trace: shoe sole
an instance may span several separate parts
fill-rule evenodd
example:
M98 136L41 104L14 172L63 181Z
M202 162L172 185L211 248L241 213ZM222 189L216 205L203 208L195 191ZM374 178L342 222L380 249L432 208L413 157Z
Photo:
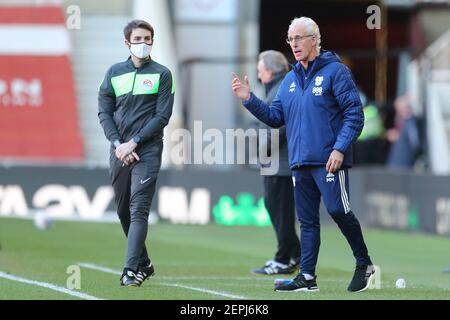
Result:
M121 287L140 287L140 284L135 283L127 285L121 282L121 284L120 282Z
M320 289L318 288L311 289L305 288L298 288L300 289L290 290L274 290L277 292L320 292Z
M256 275L273 275L275 274L260 273L256 272L252 270L251 269L250 273Z
M373 272L369 277L365 287L357 291L354 291L355 293L362 292L366 291L370 286L374 278L375 274L375 272Z
M140 286L136 284L124 285L126 284L121 284L121 287L138 287Z
M273 273L259 273L255 271L250 270L252 271L250 271L251 274L260 275L274 276L275 275L287 275L295 273L296 270L292 271L293 272L289 272L279 273L281 272Z

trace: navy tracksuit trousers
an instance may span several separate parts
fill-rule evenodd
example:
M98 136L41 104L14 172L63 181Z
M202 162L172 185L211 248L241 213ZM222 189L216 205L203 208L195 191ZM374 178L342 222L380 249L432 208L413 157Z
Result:
M306 274L315 275L315 270L318 258L320 243L320 233L319 210L321 195L325 206L330 215L336 223L347 240L352 250L356 261L356 265L367 265L372 264L364 241L360 224L350 209L349 196L348 169L342 169L330 175L326 170L324 166L305 166L293 170L293 176L296 211L300 222L301 266L301 273Z

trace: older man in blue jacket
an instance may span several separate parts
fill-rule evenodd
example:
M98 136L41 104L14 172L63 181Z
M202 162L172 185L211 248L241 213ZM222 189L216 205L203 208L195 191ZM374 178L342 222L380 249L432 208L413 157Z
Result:
M318 291L315 272L318 257L320 242L319 208L321 196L329 213L349 243L356 261L356 268L348 290L352 292L358 292L366 290L373 280L375 271L362 235L361 226L351 210L349 200L348 168L352 167L352 143L357 139L363 127L364 119L360 98L351 73L334 52L320 49L321 36L317 24L310 18L302 17L293 19L289 28L287 41L291 48L297 62L292 71L286 75L275 98L270 106L251 93L248 77L242 82L234 73L232 84L233 93L243 101L243 105L257 118L272 127L277 128L285 125L289 154L289 164L293 174L296 207L301 229L301 271L292 282L276 286L275 291L296 291L313 292Z

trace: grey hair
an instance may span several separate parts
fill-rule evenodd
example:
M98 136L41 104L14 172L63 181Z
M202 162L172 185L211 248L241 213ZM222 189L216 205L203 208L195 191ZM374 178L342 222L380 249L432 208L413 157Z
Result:
M284 54L278 51L272 50L266 50L268 51L264 51L259 54L259 60L262 60L266 69L270 70L275 74L281 73L284 72L288 72L290 68L287 60Z
M303 17L297 18L299 17L297 17L292 20L288 30L290 30L293 26L297 24L302 24L306 26L308 36L309 35L313 35L316 39L316 49L319 54L320 52L321 36L320 31L318 26L314 20L308 17Z

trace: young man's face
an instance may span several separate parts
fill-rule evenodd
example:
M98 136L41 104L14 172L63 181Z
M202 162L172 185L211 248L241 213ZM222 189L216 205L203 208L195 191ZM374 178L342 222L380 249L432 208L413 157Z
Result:
M313 56L315 51L316 41L315 37L310 34L308 34L305 25L302 23L297 23L290 28L288 32L288 37L291 41L290 46L296 60L300 62L301 61L307 61Z
M263 60L259 60L257 67L258 73L258 79L264 84L265 84L269 83L272 79L273 74L271 70L266 69L264 64Z
M152 45L153 41L151 32L149 30L141 28L137 28L132 30L129 41L127 40L126 39L126 43L128 47L131 43L140 43L144 42L149 45Z

